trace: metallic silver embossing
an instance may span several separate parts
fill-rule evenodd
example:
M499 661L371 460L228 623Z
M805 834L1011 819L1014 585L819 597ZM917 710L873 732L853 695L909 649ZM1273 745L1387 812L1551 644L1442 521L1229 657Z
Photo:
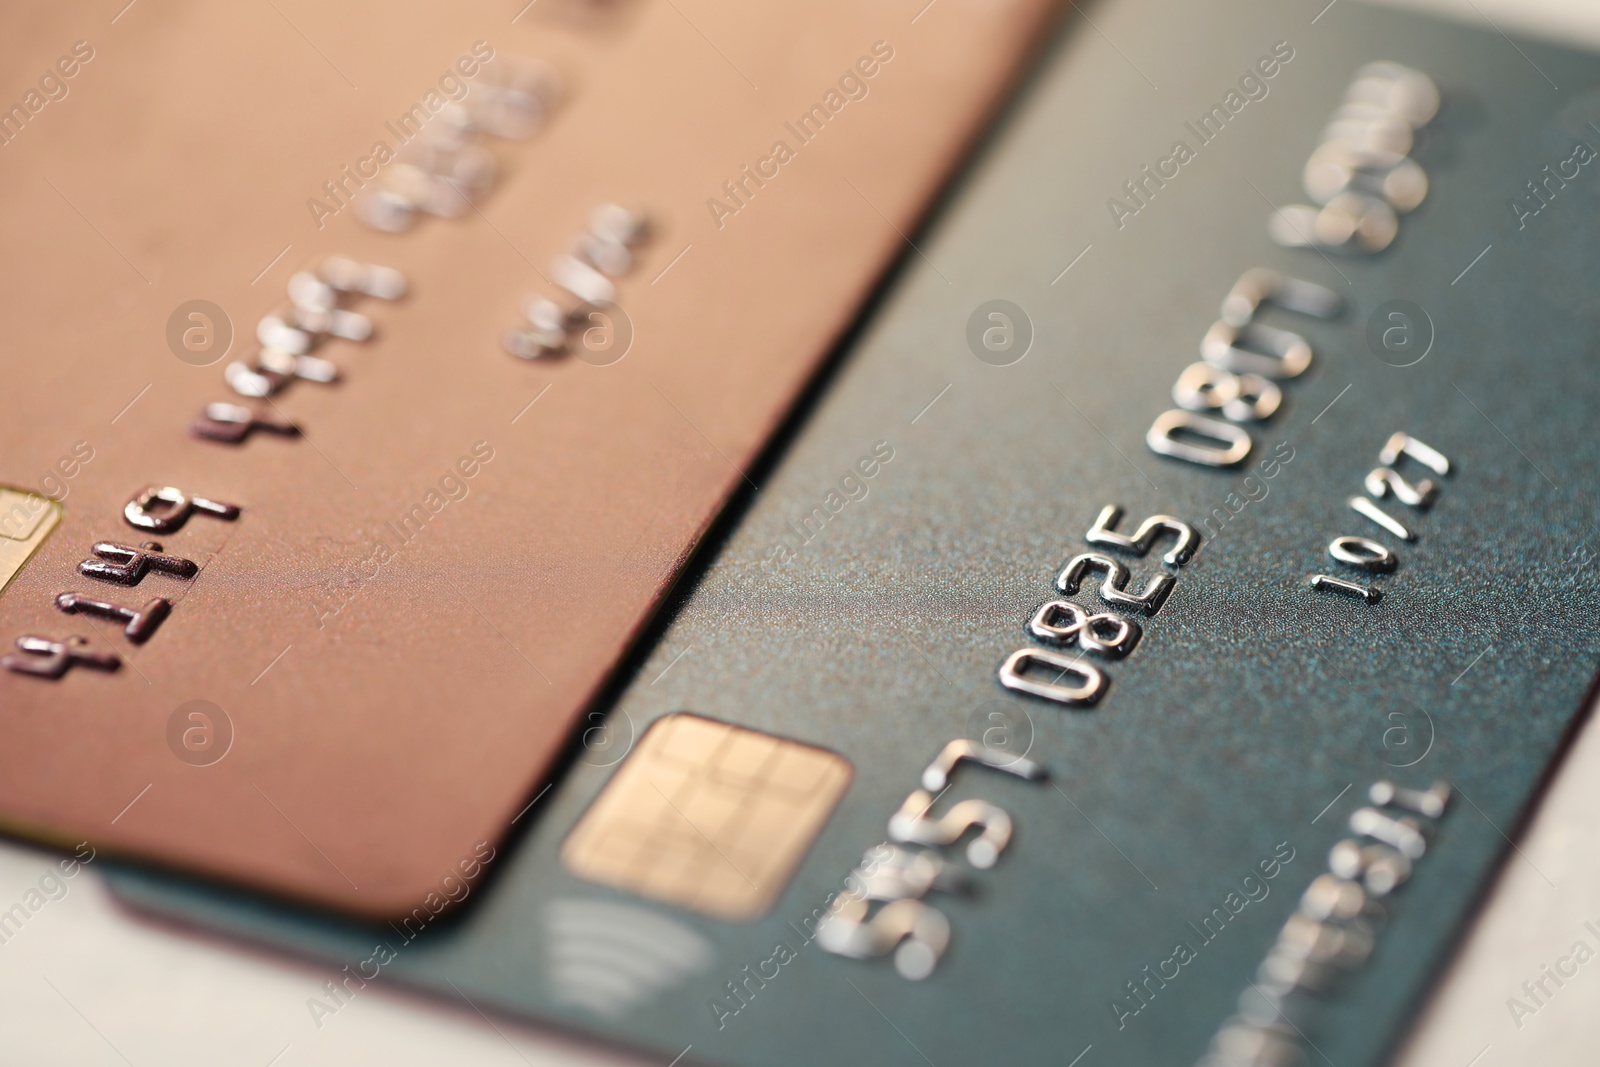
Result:
M1115 532L1113 528L1124 514L1119 506L1113 504L1104 506L1085 537L1089 543L1122 549L1144 556L1163 532L1171 532L1175 538L1173 546L1161 558L1167 566L1180 567L1190 559L1200 543L1200 538L1192 526L1170 515L1160 514L1146 518L1131 537Z
M1379 467L1370 472L1364 481L1364 488L1376 499L1383 499L1391 493L1403 503L1418 509L1427 509L1438 495L1438 485L1430 479L1424 479L1413 485L1391 468Z
M1379 452L1379 462L1385 466L1395 467L1402 455L1408 456L1424 464L1441 476L1449 475L1452 468L1449 460L1442 453L1421 441L1403 432L1395 432L1388 440Z
M1178 378L1172 390L1173 400L1187 410L1203 412L1218 412L1233 422L1261 421L1271 417L1282 404L1282 391L1277 385L1259 374L1236 374L1203 361L1190 365Z
M999 668L999 681L1007 688L1030 695L1070 705L1090 705L1099 699L1109 686L1109 681L1098 667L1050 650L1028 648L1014 651ZM1042 681L1029 677L1028 672L1037 664L1056 672L1052 681ZM1077 679L1076 683L1063 683L1061 679L1070 676Z
M888 822L889 837L897 841L927 845L949 845L959 840L975 826L980 832L968 844L966 851L968 861L976 868L985 869L993 866L1011 838L1013 825L1009 814L994 804L976 798L959 801L941 816L930 816L929 811L937 797L925 789L917 789L910 794Z
M1141 631L1134 621L1106 613L1091 615L1079 605L1063 600L1052 600L1041 606L1027 624L1028 632L1037 639L1060 647L1076 643L1085 650L1115 659L1125 657L1139 639Z
M1255 374L1278 379L1297 377L1308 369L1314 357L1309 342L1300 334L1281 328L1253 322L1238 327L1220 319L1206 331L1200 346L1201 355L1206 362L1227 371Z
M1348 505L1354 511L1396 536L1408 542L1415 542L1416 536L1410 529L1388 514L1367 498L1358 496L1349 498Z
M1067 595L1077 593L1086 575L1092 572L1103 572L1105 577L1099 588L1099 595L1103 601L1111 605L1129 608L1151 615L1157 613L1174 586L1175 580L1171 575L1158 574L1150 578L1143 594L1130 594L1126 589L1130 576L1128 569L1118 560L1096 553L1083 553L1069 560L1057 577L1055 583L1058 590Z
M1224 468L1238 466L1248 457L1254 441L1248 432L1231 423L1179 409L1172 409L1158 416L1146 434L1146 445L1158 454L1210 467ZM1214 441L1215 445L1199 442Z
M948 919L938 910L919 901L906 899L891 901L868 920L869 902L863 898L842 898L844 902L831 911L816 928L817 943L827 952L851 958L864 959L894 953L895 970L908 980L921 980L932 973L949 943L950 929Z
M1347 535L1335 538L1329 545L1328 550L1331 557L1338 561L1363 570L1382 573L1393 571L1398 563L1393 551L1371 539Z
M948 743L923 772L920 778L924 789L937 793L947 787L961 762L970 762L1030 780L1042 780L1047 776L1044 768L1034 761L1018 757L1008 752L991 749L964 739L956 739Z
M1370 802L1375 805L1400 807L1435 820L1442 816L1451 797L1452 791L1450 785L1443 781L1435 782L1428 790L1417 790L1400 787L1387 780L1380 780L1369 787L1368 793Z
M1376 604L1381 598L1382 594L1381 590L1324 574L1317 574L1312 576L1309 583L1311 588L1318 591L1329 591L1361 600L1369 604Z
M1243 273L1222 302L1221 312L1222 320L1232 326L1242 327L1251 322L1263 304L1272 304L1285 310L1329 320L1338 315L1344 303L1338 293L1324 286L1287 276L1277 271L1265 268L1252 268Z

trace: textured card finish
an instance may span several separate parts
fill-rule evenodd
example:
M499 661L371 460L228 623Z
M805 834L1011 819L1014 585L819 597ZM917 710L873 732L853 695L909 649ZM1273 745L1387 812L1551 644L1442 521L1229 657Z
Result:
M720 507L853 315L1008 82L1047 10L1043 2L950 3L914 24L900 5L836 1L781 7L643 0L615 5L542 5L519 14L500 5L134 6L109 21L54 7L4 39L7 70L45 73L5 132L3 189L17 209L1 242L9 308L7 410L0 436L5 481L29 485L81 438L94 453L70 478L67 517L0 598L0 638L85 636L123 658L116 674L68 668L56 679L0 671L0 822L19 833L139 855L371 915L405 915L482 844L502 838ZM437 128L448 98L473 108L531 58L550 63L564 88L537 134L423 150L418 127ZM310 300L342 269L329 254L398 269L408 288L375 275L310 363L295 360L296 326L272 319L288 283ZM525 346L557 284L621 308L583 319L571 355L523 360L502 349L504 335ZM603 200L645 214L625 242L594 244ZM358 211L398 228L413 201L434 210L395 236L361 227ZM124 520L129 503L177 562L135 558L151 533ZM83 571L103 543L129 582ZM506 132L511 119L490 107L471 120ZM485 168L488 150L500 171L476 202Z
M658 1063L1070 1064L1381 1063L1499 862L1525 863L1507 844L1585 701L1600 653L1595 617L1595 241L1600 62L1566 50L1356 4L1118 1L1098 5L1070 29L947 211L936 219L803 429L671 615L604 724L623 740L682 710L836 751L854 766L854 781L773 909L754 923L730 924L576 878L556 858L621 764L584 756L528 817L528 831L457 927L421 934L393 965L395 980L639 1045ZM1417 133L1390 125L1391 165L1347 180L1394 180L1401 203L1425 174L1426 196L1390 219L1363 202L1296 216L1329 172L1307 166L1371 62L1401 62L1436 81L1443 106ZM371 952L369 932L142 874L120 888L147 907L316 955L336 968ZM686 949L633 985L633 1000L574 1003L562 962L589 942L563 917L586 905L672 924ZM1146 436L1193 413L1251 437L1175 436L1238 466L1210 468L1151 451ZM877 943L847 928L852 884L880 887L892 874L900 898L872 913L903 934ZM1273 218L1309 221L1320 244L1389 242L1378 255L1279 244ZM1288 980L1322 988L1294 998L1293 1025L1260 1028L1261 994ZM890 838L934 852L943 869L890 868L876 847ZM1070 707L1001 684L1007 662L1036 683L1082 693ZM1276 387L1279 409L1260 422L1219 416L1264 405ZM962 806L971 828L955 838L941 824Z

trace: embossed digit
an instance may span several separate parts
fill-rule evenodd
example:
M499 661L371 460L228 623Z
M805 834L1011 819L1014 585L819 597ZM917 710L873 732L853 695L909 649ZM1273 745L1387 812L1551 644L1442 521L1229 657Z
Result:
M1402 456L1408 456L1428 467L1441 477L1448 475L1451 471L1450 460L1437 450L1403 432L1397 432L1390 437L1379 453L1379 462L1384 465L1394 467Z
M1306 338L1292 331L1253 322L1237 327L1224 320L1217 320L1203 337L1200 348L1203 359L1208 363L1227 371L1262 375L1278 379L1294 378L1303 373L1312 363L1312 350Z
M1069 705L1091 705L1101 697L1110 683L1098 667L1050 650L1027 648L1011 653L999 669L999 681L1007 688L1033 696ZM1051 681L1043 681L1030 677L1028 671L1036 665L1041 665L1055 673ZM1070 676L1078 681L1066 684L1061 680Z
M941 816L935 817L927 813L937 798L932 793L919 789L912 792L889 821L888 829L891 840L924 845L950 845L961 839L970 830L976 828L980 831L969 843L966 850L968 861L976 868L985 869L993 866L1013 834L1011 817L996 805L976 798L960 801Z
M1168 574L1157 574L1150 579L1143 594L1131 594L1125 590L1130 576L1127 568L1117 560L1095 553L1085 553L1070 559L1059 574L1055 584L1060 592L1069 595L1077 592L1086 574L1096 571L1104 572L1105 578L1099 588L1099 595L1105 603L1115 606L1129 608L1153 615L1157 613L1174 586L1176 580Z
M1252 321L1261 305L1269 303L1287 310L1318 318L1329 319L1338 315L1342 307L1342 301L1337 292L1317 284L1286 276L1276 271L1264 268L1252 268L1243 273L1223 301L1221 311L1222 319L1231 325L1241 327Z
M1263 421L1273 415L1281 405L1282 391L1276 384L1256 373L1237 374L1205 362L1196 362L1184 370L1173 387L1172 397L1184 409L1201 412L1218 412L1233 422Z
M896 971L910 981L922 980L932 973L949 943L950 931L948 919L938 910L917 900L896 900L885 905L869 919L870 903L865 899L844 899L816 928L817 942L825 951L855 959L873 958L893 952Z
M1141 631L1132 621L1107 613L1091 615L1078 605L1062 600L1052 600L1041 606L1030 620L1027 627L1029 634L1039 640L1059 647L1075 643L1086 651L1097 653L1111 659L1119 659L1127 655L1139 638Z
M1393 469L1386 466L1374 469L1366 477L1364 484L1366 491L1376 499L1384 499L1391 493L1403 503L1418 509L1426 509L1432 504L1438 493L1438 485L1430 479L1424 479L1413 485Z
M1146 445L1155 453L1208 467L1223 468L1238 466L1247 458L1253 446L1253 439L1247 431L1235 424L1180 409L1173 409L1160 414L1146 433Z
M1104 506L1085 537L1088 542L1125 550L1144 556L1163 532L1171 532L1175 538L1174 546L1162 557L1163 563L1175 567L1182 566L1191 558L1200 541L1200 537L1190 525L1169 515L1161 514L1150 516L1141 523L1132 537L1115 532L1113 528L1124 513L1119 506L1113 504Z
M1395 569L1397 562L1395 554L1385 546L1366 538L1351 536L1340 536L1331 542L1328 549L1330 556L1338 561L1363 570L1375 572L1389 572Z
M975 744L967 739L957 739L948 743L923 772L921 779L924 788L936 792L946 788L959 765L964 762L972 762L988 768L1031 780L1042 780L1046 775L1044 769L1034 761L1019 757L1007 752Z

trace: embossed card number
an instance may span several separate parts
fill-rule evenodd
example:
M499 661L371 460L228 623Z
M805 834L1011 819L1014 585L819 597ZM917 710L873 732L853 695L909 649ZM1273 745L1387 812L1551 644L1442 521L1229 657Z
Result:
M1281 407L1283 394L1276 381L1297 378L1308 369L1314 356L1309 341L1298 333L1256 321L1265 305L1317 319L1330 319L1341 313L1342 301L1338 294L1322 286L1257 267L1243 273L1222 302L1221 317L1207 331L1200 343L1202 360L1183 370L1173 388L1173 400L1181 406L1159 415L1146 435L1147 446L1158 454L1212 468L1236 467L1246 460L1255 442L1245 424L1269 420Z
M951 928L947 916L921 898L931 891L957 892L967 888L966 879L950 874L950 864L937 849L954 845L971 834L965 851L969 865L980 870L993 867L1012 838L1013 824L1009 813L992 803L975 797L959 801L939 816L930 812L963 764L969 763L1038 783L1049 778L1045 768L1030 760L965 739L948 742L922 773L919 788L910 793L888 824L889 838L901 845L883 843L867 850L860 864L845 878L845 892L829 899L827 914L817 928L817 943L829 953L862 960L893 954L895 968L904 979L916 981L929 977L949 945ZM915 850L900 846L907 844L925 846Z
M1105 672L1082 656L1091 653L1105 659L1120 659L1130 654L1143 632L1135 621L1107 612L1093 614L1071 601L1056 598L1039 607L1024 627L1034 639L1053 648L1022 648L1008 655L997 673L1001 685L1013 691L1071 706L1090 706L1103 696L1111 683ZM1090 551L1072 557L1058 574L1054 584L1061 594L1074 595L1095 576L1103 576L1096 591L1101 601L1112 610L1155 616L1176 586L1177 576L1158 572L1134 589L1132 572L1118 559ZM1173 544L1161 557L1163 566L1176 570L1191 560L1201 540L1192 526L1167 514L1148 516L1131 536L1115 531L1123 511L1115 504L1105 506L1084 536L1087 542L1142 557L1169 534ZM1063 649L1076 644L1080 655L1070 656Z
M80 561L76 569L83 577L123 586L136 586L152 571L185 581L192 581L200 571L195 561L165 551L161 541L145 541L136 546L108 540L95 542L90 549L91 558ZM19 674L56 680L63 678L75 665L114 671L122 661L117 653L96 648L85 635L73 634L59 639L47 635L25 634L14 639L18 651L0 657L0 666ZM133 495L123 510L124 521L136 529L166 533L178 532L194 514L227 521L235 520L241 512L237 506L190 495L173 486L150 486ZM173 602L159 595L134 606L66 590L55 597L54 604L62 613L104 620L121 626L125 639L139 645L152 637L172 611ZM36 536L35 545L59 519L60 507L53 504L55 518Z

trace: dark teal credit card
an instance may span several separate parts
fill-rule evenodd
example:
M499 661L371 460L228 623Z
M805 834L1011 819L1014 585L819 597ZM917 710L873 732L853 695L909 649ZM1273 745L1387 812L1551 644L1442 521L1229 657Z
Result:
M561 775L519 815L515 845L473 860L480 880L451 877L405 922L375 929L128 867L112 878L125 901L323 961L333 983L306 1011L324 1018L365 981L393 982L616 1041L667 1062L786 1067L814 1064L1379 1064L1393 1047L1458 938L1508 846L1583 707L1600 657L1595 571L1600 240L1600 61L1570 51L1356 3L1110 0L1071 18L783 439L588 726Z

